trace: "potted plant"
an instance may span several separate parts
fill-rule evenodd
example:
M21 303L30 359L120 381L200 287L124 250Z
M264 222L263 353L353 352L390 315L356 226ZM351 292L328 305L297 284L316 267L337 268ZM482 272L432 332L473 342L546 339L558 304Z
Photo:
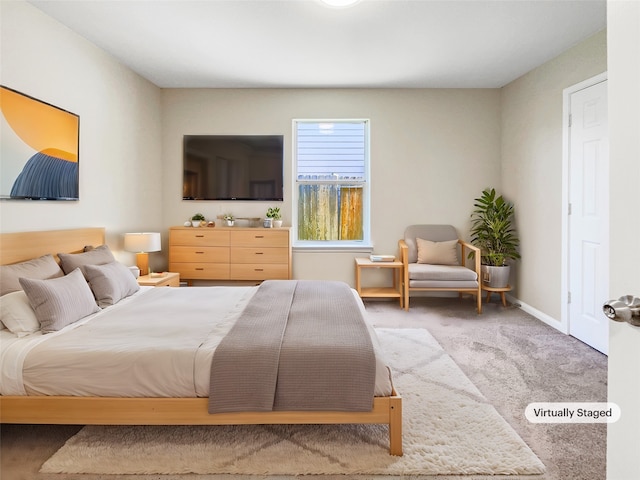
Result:
M200 223L206 220L205 219L204 215L200 213L197 213L191 217L191 223L193 227L198 227L202 224Z
M282 226L282 223L280 209L277 207L269 207L266 213L266 218L269 219L274 227L278 228ZM265 227L267 227L267 222L265 222Z
M494 188L483 190L482 195L474 200L474 209L471 215L471 243L481 249L482 271L482 282L489 287L500 288L505 288L508 284L510 270L507 260L516 260L520 258L518 250L519 240L512 224L514 209L513 204L505 200L502 195L497 196Z
M230 227L234 225L235 218L233 214L228 213L223 215L223 218L226 222L227 226L229 226Z

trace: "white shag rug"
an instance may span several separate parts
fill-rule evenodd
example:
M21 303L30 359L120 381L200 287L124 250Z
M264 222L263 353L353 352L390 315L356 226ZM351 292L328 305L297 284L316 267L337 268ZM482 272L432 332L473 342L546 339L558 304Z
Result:
M344 475L527 475L544 473L545 467L509 424L500 416L431 335L425 329L376 329L393 371L394 385L403 399L403 458L388 455L388 435L386 427L377 425L209 426L86 426L41 466L41 473L94 474L230 474L263 475L339 474Z

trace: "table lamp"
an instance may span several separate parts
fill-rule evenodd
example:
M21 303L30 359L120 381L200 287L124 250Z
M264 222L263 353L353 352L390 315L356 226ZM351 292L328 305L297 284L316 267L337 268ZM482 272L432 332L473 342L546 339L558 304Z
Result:
M137 233L125 233L124 246L125 250L132 252L136 252L137 256L137 266L140 271L140 275L145 275L149 274L149 264L148 253L162 250L161 249L161 235L157 232L141 232Z

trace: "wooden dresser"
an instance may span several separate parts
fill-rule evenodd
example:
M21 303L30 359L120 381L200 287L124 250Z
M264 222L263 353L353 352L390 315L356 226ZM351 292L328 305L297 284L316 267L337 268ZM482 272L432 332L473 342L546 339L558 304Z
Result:
M292 270L291 263L291 245L289 228L268 229L264 228L222 227L171 227L169 238L169 271L180 273L180 278L191 283L192 280L226 280L259 281L269 279L290 279Z

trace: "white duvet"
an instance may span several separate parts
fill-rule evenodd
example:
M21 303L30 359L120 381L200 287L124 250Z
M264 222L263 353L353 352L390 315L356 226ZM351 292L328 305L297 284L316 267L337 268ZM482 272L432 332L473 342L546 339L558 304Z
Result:
M5 330L0 331L0 394L5 395L54 395L120 397L208 397L211 360L216 347L229 330L258 287L209 287L161 288L143 287L138 293L110 307L66 327L58 332L45 335L38 333L19 338ZM369 325L377 360L375 396L390 396L392 388L389 371L381 355L374 329ZM354 292L363 312L365 307Z

